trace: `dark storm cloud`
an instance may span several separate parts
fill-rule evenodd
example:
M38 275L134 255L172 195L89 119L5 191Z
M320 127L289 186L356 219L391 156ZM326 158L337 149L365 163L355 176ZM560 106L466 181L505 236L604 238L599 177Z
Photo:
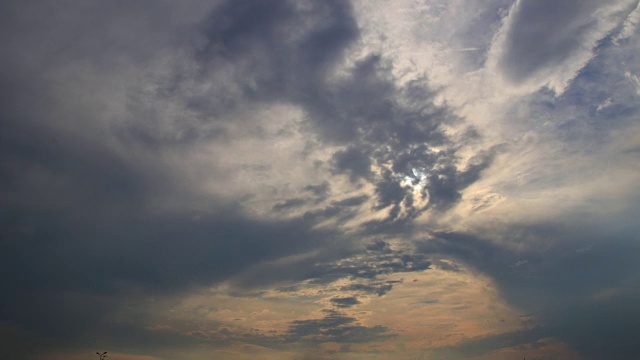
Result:
M596 35L598 39L590 39L597 30L600 15L596 12L614 5L610 3L594 0L577 1L567 0L520 0L515 5L510 15L512 22L505 35L505 42L503 52L499 62L500 69L515 83L520 83L542 71L546 71L560 66L580 52L589 51L604 34ZM630 6L627 13L633 10L635 5L628 2Z

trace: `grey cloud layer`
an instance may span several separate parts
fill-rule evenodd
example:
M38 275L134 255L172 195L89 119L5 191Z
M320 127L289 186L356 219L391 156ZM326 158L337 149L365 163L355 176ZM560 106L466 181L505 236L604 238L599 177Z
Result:
M503 47L498 62L498 68L513 83L520 84L541 75L545 82L554 82L554 77L564 78L560 82L571 80L580 69L592 56L592 51L601 40L611 36L611 31L619 31L624 19L637 5L637 1L626 1L622 0L609 2L593 1L573 1L569 0L553 1L520 0L516 2L512 8L508 25L505 30Z
M471 342L455 350L463 357L552 335L572 344L587 358L603 358L611 354L630 357L640 352L624 335L637 332L637 257L636 207L631 207L618 228L605 223L601 232L593 231L595 221L578 231L555 223L504 225L500 240L461 231L440 232L416 227L413 220L427 210L442 214L458 204L465 189L480 179L498 153L492 148L474 153L462 164L463 146L483 140L471 127L455 140L446 129L466 125L447 105L434 105L437 93L424 78L398 85L392 62L383 53L353 57L349 50L358 45L360 30L347 1L271 1L167 2L83 2L62 6L55 2L0 2L1 42L7 51L0 61L0 198L2 294L0 298L2 326L15 330L23 344L74 346L118 332L113 341L128 346L170 343L185 344L240 341L275 347L296 343L315 345L326 342L350 343L383 341L396 336L394 330L378 325L366 326L351 313L368 297L386 296L400 281L384 279L389 275L425 271L434 266L447 271L462 271L451 259L490 276L510 302L536 314L544 324L534 329ZM561 155L607 150L608 139L637 120L637 90L629 79L640 72L636 40L632 37L618 48L600 32L594 40L587 35L595 26L588 17L608 5L597 1L518 1L512 12L499 62L502 70L515 83L525 82L550 68L557 68L597 42L597 53L560 98L539 90L514 106L512 121L542 133L537 117L519 114L516 110L535 108L537 114L558 115L563 119L545 125L569 150ZM300 131L309 136L299 162L309 161L324 174L266 206L275 218L258 218L245 205L251 193L233 198L201 193L202 185L187 172L189 156L209 144L228 144L233 141L229 126L249 127L255 119L243 112L274 104L287 104L300 109L304 116ZM331 291L321 316L293 320L283 335L217 333L200 339L149 330L151 314L139 314L127 324L115 323L109 316L131 303L176 294L227 281L239 297L272 286L287 296L307 287L323 287ZM360 215L387 209L386 216L345 232L342 226ZM431 234L427 240L394 247L386 237L413 239L420 233ZM373 188L372 194L345 193L331 180L344 180L354 189ZM628 160L637 157L637 144L631 141L618 151ZM488 33L468 35L459 42L472 41L490 47ZM329 147L333 150L325 163L305 156ZM29 357L10 346L6 357ZM242 164L266 172L271 164ZM538 250L527 242L553 245ZM616 72L620 58L626 68ZM213 157L213 165L226 160Z
M326 315L323 319L297 320L292 323L286 336L287 341L333 342L342 343L353 343L366 342L385 339L393 336L386 327L380 326L367 327L357 324L356 319L345 315L335 311L327 311Z
M425 209L414 208L410 187L399 184L407 176L418 182L416 170L428 178L423 194L434 206L447 207L458 201L460 190L475 180L487 161L483 156L467 170L457 170L455 149L439 125L459 121L445 108L431 105L434 95L425 83L413 83L402 90L395 86L388 67L379 56L370 56L349 67L347 77L332 79L332 70L359 35L348 2L228 1L209 9L197 2L190 4L194 12L179 11L166 2L159 5L89 2L63 9L52 2L35 5L3 3L3 28L11 55L2 60L0 113L2 213L3 322L26 332L33 343L52 336L60 343L70 344L87 334L113 331L106 316L132 293L167 294L224 281L260 263L320 248L322 244L343 241L334 253L311 259L305 278L324 284L340 278L360 279L349 291L382 295L394 285L377 279L378 275L428 269L427 257L390 251L350 258L354 250L339 230L317 230L314 225L328 218L350 219L353 209L371 210L365 195L330 202L323 208L289 220L257 220L247 215L240 206L212 196L207 205L183 211L183 202L204 203L188 178L180 176L168 155L185 156L200 144L225 140L224 117L249 104L286 102L301 106L309 115L308 128L320 136L319 145L344 146L327 165L335 175L346 174L352 182L367 181L375 183L378 207L394 207L388 221L396 220L402 202L415 214ZM300 320L291 324L290 341L370 341L387 337L387 328L359 326L355 319L331 312L322 320ZM304 189L309 198L293 198L273 205L274 212L285 212L309 203L321 203L332 193L330 184L310 183ZM358 304L356 298L333 299L338 308ZM372 170L372 165L394 164L379 177ZM372 225L368 233L387 231L384 223ZM160 60L165 58L178 69L166 69ZM261 283L273 280L259 277L251 281ZM430 149L431 145L447 148L443 152ZM133 83L131 78L140 75L141 85ZM151 93L143 89L150 78ZM167 57L167 48L176 54Z
M637 261L638 245L634 235L625 231L613 232L574 229L567 231L563 224L551 223L510 229L512 239L526 239L530 242L541 242L545 238L554 238L554 245L545 251L509 249L471 234L449 233L436 234L435 238L420 244L419 251L430 253L435 259L442 253L448 258L456 259L489 275L495 280L508 301L534 314L539 325L529 330L489 337L450 348L445 348L438 350L455 359L484 354L500 348L534 343L542 338L551 337L565 341L571 345L586 359L603 359L613 354L617 357L632 357L640 350L635 343L629 341L628 335L640 330L637 325L640 314L633 302L639 295L635 288L629 288L628 284L637 283L638 279L634 274ZM589 242L593 247L579 248Z
M509 136L535 135L531 150L545 154L524 171L521 178L503 180L509 185L496 185L516 204L522 204L523 217L513 223L503 223L509 214L498 211L496 217L483 218L486 234L453 232L432 234L432 238L418 245L417 253L429 253L434 267L460 272L463 264L490 276L510 303L534 315L539 327L470 341L457 347L441 349L436 355L454 359L465 359L508 347L523 349L541 339L551 337L566 342L584 359L633 358L640 350L628 335L637 332L639 313L632 304L637 295L638 238L636 221L631 219L638 216L637 187L626 182L637 184L638 100L634 77L639 72L638 29L633 27L633 35L618 42L626 18L637 5L637 1L516 1L500 32L505 38L494 38L493 48L500 56L496 70L514 85L531 85L531 94L510 100L505 122L514 127ZM530 199L542 200L543 212L547 210L557 215L534 220ZM543 86L564 81L568 83L549 91ZM456 263L444 262L440 259L456 259ZM574 200L578 205L568 206Z

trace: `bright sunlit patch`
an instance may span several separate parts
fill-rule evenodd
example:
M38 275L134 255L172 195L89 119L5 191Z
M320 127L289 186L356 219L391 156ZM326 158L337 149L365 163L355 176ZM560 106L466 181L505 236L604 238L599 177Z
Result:
M413 196L414 207L419 208L423 208L428 204L429 200L429 195L425 188L428 182L428 178L424 171L420 169L411 168L412 176L405 176L402 180L401 184L402 186L410 188Z

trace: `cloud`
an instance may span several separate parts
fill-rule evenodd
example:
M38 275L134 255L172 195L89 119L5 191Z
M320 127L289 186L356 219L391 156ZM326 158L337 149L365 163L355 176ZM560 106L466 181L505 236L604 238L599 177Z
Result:
M119 353L146 352L155 357L199 358L198 348L230 358L332 356L342 351L369 358L419 358L425 350L465 358L539 350L536 356L628 357L638 349L621 335L638 331L626 321L636 319L637 228L638 80L637 1L491 1L479 4L462 1L434 1L417 8L415 2L277 1L189 1L180 3L158 2L0 3L2 57L0 64L0 266L3 282L0 328L9 340L8 357L19 358L43 350L74 352L94 342Z
M348 308L362 303L355 297L343 297L341 298L333 298L330 300L332 304L339 308Z
M371 175L371 162L369 157L365 154L353 148L348 148L348 149L339 151L334 154L333 158L337 172L348 172L352 182L354 182L360 178L365 178L365 179Z
M17 36L26 19L41 19L10 44L15 55L3 61L2 118L2 189L11 196L3 200L3 270L21 275L7 280L8 291L3 296L4 320L44 337L56 333L67 342L89 328L106 326L105 316L119 308L130 293L138 291L167 295L227 281L263 264L314 251L345 236L340 230L316 228L319 223L328 219L350 220L370 200L370 195L358 194L329 199L336 186L323 179L303 179L298 189L311 198L289 192L282 201L266 192L225 195L225 189L234 189L223 160L213 159L213 179L220 182L217 192L203 194L200 156L212 146L244 148L243 135L263 142L302 130L283 127L271 133L258 123L254 134L242 131L256 115L235 128L246 106L259 111L265 103L288 102L306 114L306 126L320 136L317 145L305 138L308 146L337 145L333 156L335 169L355 179L393 184L402 191L388 203L395 206L408 197L408 188L398 185L415 167L439 180L436 163L448 162L445 202L450 203L468 182L457 183L453 149L437 154L421 143L446 144L446 136L438 124L454 120L445 107L431 107L432 95L423 83L398 90L380 56L369 56L346 68L346 77L332 75L359 33L348 2L299 3L275 1L256 4L226 1L209 8L195 2L190 11L179 11L174 19L172 4L130 10L93 3L64 10L52 4L34 11L12 4L5 16L8 30ZM376 278L384 274L426 270L430 264L423 256L396 252L349 259L350 250L340 250L306 263L305 277L323 284L344 278L362 279L362 290L384 294L392 285ZM243 207L243 200L258 196L268 197L273 214L302 210L302 215L287 219L257 218ZM405 142L413 144L404 161L384 181L375 178L373 167L396 159L386 146L400 149ZM245 163L239 158L237 169L255 174L272 174L273 164ZM80 31L80 40L69 41L76 30L86 28L97 15L123 22L119 29L106 20L95 23L88 34ZM273 279L302 279L278 266ZM347 147L354 134L364 134L363 141ZM349 338L365 328L342 328ZM433 199L438 198L442 184L429 188ZM256 276L253 282L264 285L275 280ZM94 319L95 325L78 326L83 317ZM57 17L69 17L64 26L57 26ZM100 294L110 294L103 305ZM422 163L419 154L430 154ZM163 21L171 27L161 30Z
M300 198L292 198L294 199L289 199L284 202L274 205L272 209L275 211L284 211L302 206L303 205L307 202L307 200Z
M273 16L256 18L254 10L231 2L215 8L207 21L195 7L193 14L178 11L170 29L154 33L162 19L174 10L171 5L151 6L149 12L134 7L127 16L125 8L86 3L86 12L79 8L62 9L50 3L51 17L39 6L33 14L27 8L11 5L5 24L15 36L32 16L43 19L12 43L16 56L3 61L3 94L11 94L1 106L3 192L13 194L3 200L3 269L21 276L7 278L7 290L2 297L3 319L42 337L57 334L66 342L87 328L104 326L103 317L134 289L165 294L220 282L258 262L287 255L278 250L278 242L292 254L314 242L333 237L324 230L313 230L314 223L302 218L283 222L252 218L236 204L207 194L206 207L181 205L201 197L190 178L169 158L176 154L185 165L203 143L224 138L226 124L206 122L205 118L228 109L213 102L199 103L196 95L216 99L216 93L199 94L185 90L198 73L151 66L151 72L167 71L159 85L140 72L157 55L172 66L181 61L215 69L227 56L252 59L248 52L256 54L255 62L267 67L252 80L265 86L284 87L285 79L258 79L285 65L279 64L280 50L260 45L267 40L296 50L300 72L327 67L329 52L339 54L356 33L346 4L322 3L304 19L319 15L314 25L296 24L297 5L281 2L266 3L264 10L274 10ZM194 32L194 25L202 26L205 43L194 58L180 58L199 41L175 43L173 37L183 26ZM91 16L123 21L133 40L116 30L114 39L110 21L94 23L89 36L78 30L80 40L71 40L74 29L89 26ZM70 305L75 302L65 297L67 291L74 299L109 294L112 298L103 306L99 300ZM158 86L159 90L138 93L135 77L127 80L132 71L143 78L144 86ZM282 41L281 24L289 22L296 31L285 32L293 38L302 34L304 38ZM257 93L244 87L236 100L246 102ZM328 195L329 184L308 188L320 197ZM165 47L178 46L176 59L163 53ZM69 17L68 25L57 27L56 16ZM95 319L96 323L77 327L82 317ZM199 131L214 126L211 136ZM320 19L331 19L336 25L328 26ZM297 205L290 202L280 206L282 210ZM111 66L108 62L124 62L120 68ZM275 58L270 59L255 52L266 52ZM18 63L20 56L35 60ZM41 309L40 317L32 315L35 308ZM217 19L237 19L225 24ZM227 83L213 91L229 89Z
M378 296L382 296L392 290L394 282L371 282L367 283L357 283L346 286L340 288L340 290L345 291L356 291L361 292L367 294L373 294Z
M292 322L285 337L285 341L335 342L342 343L355 343L377 341L389 338L394 336L394 334L389 333L389 329L378 325L372 327L368 327L357 324L356 319L335 311L326 311L326 315L322 319L299 320Z
M526 244L506 246L487 239L481 239L469 234L443 233L421 244L419 251L431 253L435 259L440 257L451 258L486 273L491 277L509 302L532 312L541 328L534 329L537 335L516 341L533 342L542 337L552 337L571 345L584 358L593 359L601 358L605 353L628 357L635 349L624 341L617 335L608 336L607 332L619 334L630 330L615 318L622 313L631 318L636 318L638 314L627 301L635 296L632 289L610 291L603 295L603 289L623 289L626 283L637 281L630 275L636 246L624 232L616 235L578 229L568 230L559 224L536 224L523 229L511 228L511 242L524 241L533 244L541 244L544 237L557 239L544 250L529 248ZM591 241L598 242L599 254L595 255L590 251L581 251L579 245ZM495 344L482 351L490 351L507 346L506 344ZM602 346L596 349L588 339L598 338ZM454 347L459 350L468 347L475 349L477 344L473 343ZM590 311L606 313L610 315L588 316ZM584 319L580 326L576 323L577 319ZM494 338L478 340L483 343ZM515 341L510 335L505 334L511 341ZM525 261L527 265L517 266Z
M269 1L259 4L225 2L213 11L203 26L203 33L206 41L197 54L197 58L206 70L216 73L223 68L233 71L233 77L238 83L233 86L243 95L256 100L265 100L309 95L309 91L313 92L316 84L340 57L348 46L358 35L356 24L350 13L350 5L344 2L328 1L320 3L308 2L304 4L285 1Z
M315 265L310 274L305 275L307 279L311 279L315 282L326 283L335 281L339 279L344 278L367 280L374 280L381 276L394 273L411 272L427 270L430 265L427 254L417 253L401 249L379 252L370 250L364 254L358 254L354 256L341 259L339 261L327 263L319 263Z
M309 192L311 193L319 199L317 200L323 200L327 198L327 197L330 193L330 186L328 182L323 182L323 183L316 185L308 185L304 187L304 190Z
M500 48L494 50L498 69L511 84L518 86L529 84L536 87L547 86L558 94L562 93L569 83L594 55L598 42L611 34L637 4L635 1L617 1L605 4L597 1L533 1L521 0L514 4L495 43Z
M625 20L619 33L613 39L614 43L618 43L625 40L629 38L633 35L637 28L638 24L640 21L640 3L638 3L635 9L629 13L628 17Z

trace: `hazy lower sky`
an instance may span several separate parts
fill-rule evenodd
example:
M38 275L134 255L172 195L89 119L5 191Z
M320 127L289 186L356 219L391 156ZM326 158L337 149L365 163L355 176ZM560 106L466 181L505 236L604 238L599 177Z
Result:
M0 273L0 359L76 360L97 359L96 352L108 351L109 360L300 359L630 359L640 355L640 6L638 0L182 0L0 0Z

